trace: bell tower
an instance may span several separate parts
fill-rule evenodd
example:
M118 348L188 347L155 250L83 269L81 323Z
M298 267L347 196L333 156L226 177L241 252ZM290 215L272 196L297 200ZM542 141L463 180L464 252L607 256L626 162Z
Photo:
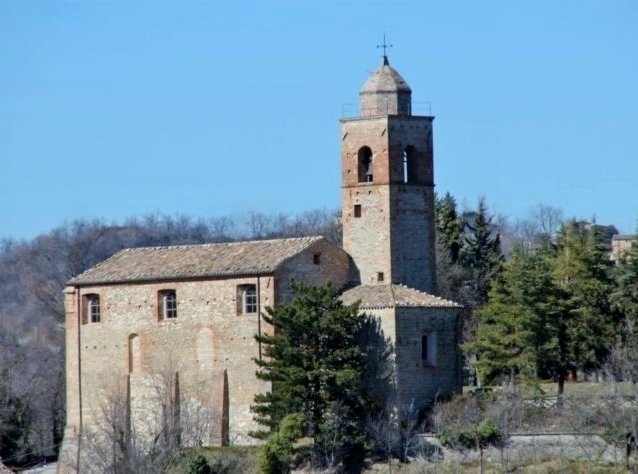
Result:
M400 284L428 293L436 293L433 158L432 123L435 117L412 115L411 88L397 71L391 66L385 54L381 66L372 73L359 92L360 116L341 119L342 198L343 246L351 256L359 272L361 285Z

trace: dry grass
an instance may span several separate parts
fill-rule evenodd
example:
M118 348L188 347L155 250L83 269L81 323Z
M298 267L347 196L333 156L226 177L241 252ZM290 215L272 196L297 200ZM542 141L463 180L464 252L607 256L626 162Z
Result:
M221 474L253 474L257 472L256 461L260 446L232 446L230 447L210 447L194 448L186 450L168 471L167 474L182 474L188 472L188 466L191 459L198 455L203 455L208 461L214 473Z
M608 465L595 463L589 464L585 461L577 460L553 460L535 464L530 464L511 465L506 472L500 463L486 463L484 473L489 474L500 474L504 472L520 474L621 474L633 472L620 466L616 467ZM391 473L396 474L446 474L469 473L480 473L480 467L478 462L467 463L455 462L434 463L416 460L408 464L393 463ZM365 472L371 474L390 473L388 464L376 464Z

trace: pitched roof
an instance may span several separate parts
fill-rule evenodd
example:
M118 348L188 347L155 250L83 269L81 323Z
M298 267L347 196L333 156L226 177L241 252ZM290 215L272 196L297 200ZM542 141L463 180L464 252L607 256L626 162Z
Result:
M461 308L459 304L403 285L395 284L384 284L382 285L363 285L357 286L348 290L343 293L341 299L346 304L351 304L360 301L360 309L372 309L402 307L438 307Z
M70 280L70 285L86 285L90 284L177 280L184 279L270 273L276 270L283 262L308 248L324 238L317 236L311 237L210 244L136 248L125 249Z

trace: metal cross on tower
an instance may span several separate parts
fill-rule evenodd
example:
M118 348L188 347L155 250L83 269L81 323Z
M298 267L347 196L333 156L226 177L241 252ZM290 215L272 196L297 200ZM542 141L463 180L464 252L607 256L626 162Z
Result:
M380 45L375 46L378 48L383 48L383 54L384 64L388 64L387 52L387 48L390 48L394 46L391 44L387 44L386 41L385 32L383 35L383 43Z

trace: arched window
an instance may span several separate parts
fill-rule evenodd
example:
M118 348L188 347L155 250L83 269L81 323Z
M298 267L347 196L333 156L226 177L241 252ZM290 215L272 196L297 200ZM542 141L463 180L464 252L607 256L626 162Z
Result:
M358 182L373 182L373 158L372 151L369 147L365 146L360 148L358 152Z
M410 145L405 148L403 156L402 168L403 176L403 183L414 183L416 180L416 150L414 146Z

